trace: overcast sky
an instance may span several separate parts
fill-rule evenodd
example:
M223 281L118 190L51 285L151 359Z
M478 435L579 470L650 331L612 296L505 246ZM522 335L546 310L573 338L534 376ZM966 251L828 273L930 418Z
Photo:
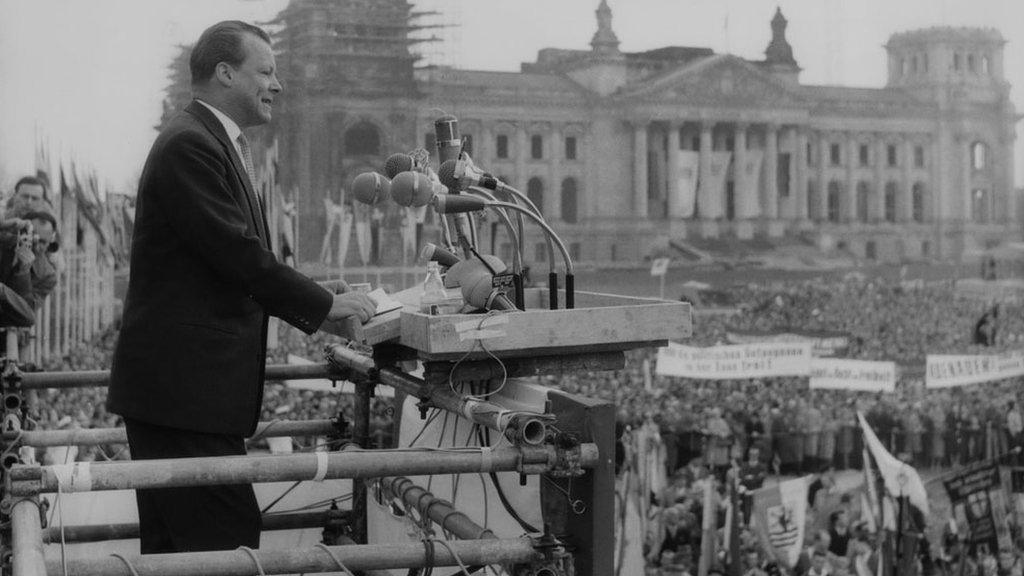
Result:
M158 122L168 63L178 44L191 43L207 25L222 19L269 20L288 0L0 0L0 190L6 192L17 177L33 170L33 140L37 132L49 141L52 152L96 168L100 178L116 191L130 191L156 132L151 128ZM892 32L938 25L996 27L1006 39L1005 66L1018 110L1024 110L1024 0L610 0L614 26L625 52L670 45L703 46L749 58L761 58L770 37L769 21L778 5L789 20L788 34L805 83L881 87L886 79L884 43ZM594 12L599 0L419 0L416 4L445 12L444 22L456 25L441 34L445 42L430 46L432 60L471 69L518 70L520 62L533 60L540 47L586 48L596 27ZM1017 183L1024 186L1024 143L1017 142Z

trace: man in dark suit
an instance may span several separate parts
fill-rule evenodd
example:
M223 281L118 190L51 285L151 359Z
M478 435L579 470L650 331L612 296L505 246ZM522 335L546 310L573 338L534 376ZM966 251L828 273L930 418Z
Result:
M279 317L310 334L326 323L354 317L366 323L376 308L366 295L354 292L335 294L278 261L270 249L264 212L253 186L251 152L241 130L270 121L273 100L281 90L269 37L262 29L237 21L214 24L201 35L189 57L194 101L168 124L153 145L141 175L131 257L131 272L119 339L113 359L108 408L124 417L133 459L245 455L244 438L255 431L262 401L268 314ZM142 554L226 549L259 545L260 513L251 485L138 490Z

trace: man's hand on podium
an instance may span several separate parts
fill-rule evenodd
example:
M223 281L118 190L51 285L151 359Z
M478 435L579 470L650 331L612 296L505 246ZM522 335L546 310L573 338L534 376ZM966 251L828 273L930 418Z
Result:
M362 323L366 323L374 316L376 308L376 303L365 294L358 292L349 292L342 294L335 294L332 306L328 313L325 323L341 321L351 317L357 319Z

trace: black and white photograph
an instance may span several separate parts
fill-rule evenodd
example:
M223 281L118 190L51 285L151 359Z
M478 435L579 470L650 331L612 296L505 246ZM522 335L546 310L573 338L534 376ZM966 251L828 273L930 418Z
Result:
M1024 2L1009 0L0 0L0 576L130 576L308 574L412 576L1024 576L1024 149L1016 137L1024 112Z

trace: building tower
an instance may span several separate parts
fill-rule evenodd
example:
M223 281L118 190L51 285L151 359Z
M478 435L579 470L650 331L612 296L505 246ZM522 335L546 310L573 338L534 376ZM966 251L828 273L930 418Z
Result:
M411 47L437 39L417 33L435 25L420 23L434 12L417 12L407 0L291 0L271 24L277 27L275 44L279 51L278 62L285 88L281 111L275 120L281 153L281 184L286 195L294 192L298 218L298 261L315 261L326 239L325 202L352 204L344 191L357 173L370 170L381 170L387 153L412 147L416 101L422 96L415 77L415 66L421 56Z
M781 8L777 8L776 12L771 22L772 38L765 51L766 58L763 64L766 70L788 83L796 86L799 82L799 74L801 70L794 57L793 50L786 37L786 30L788 22L781 12Z
M1015 124L1020 119L1010 98L1010 86L1004 77L1003 60L1004 39L996 29L937 27L893 34L885 46L888 54L888 87L901 89L937 108L936 129L933 135L931 165L942 188L936 191L936 216L941 221L962 224L965 238L981 235L991 226L1021 221L1018 212L1019 204L1014 184L1014 158ZM987 247L964 245L965 250Z

